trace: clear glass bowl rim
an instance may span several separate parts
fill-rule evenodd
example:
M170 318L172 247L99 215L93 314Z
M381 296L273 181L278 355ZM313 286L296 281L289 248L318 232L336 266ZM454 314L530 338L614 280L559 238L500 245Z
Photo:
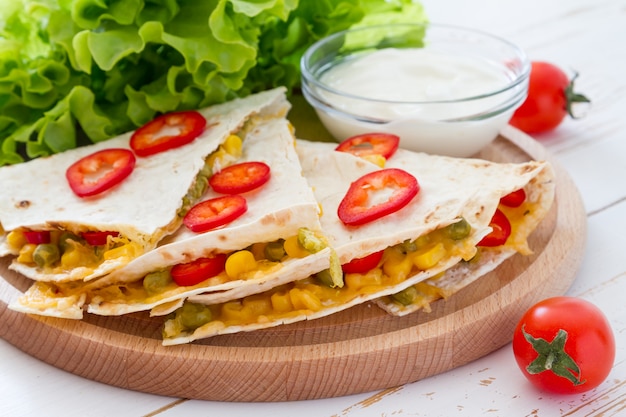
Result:
M453 25L428 23L396 23L364 26L345 30L332 34L319 40L309 47L301 59L300 63L303 82L311 84L318 89L324 90L332 94L346 97L355 100L360 100L385 104L422 105L433 104L446 104L466 102L488 98L508 91L527 81L529 77L531 65L526 53L516 44L496 35L480 30ZM362 31L381 29L389 26L424 27L432 27L469 33L498 42L511 49L512 54L516 56L521 64L521 72L505 86L496 90L477 95L447 100L407 101L375 99L347 93L328 86L320 81L309 69L311 57L319 49L325 45L347 34ZM314 89L308 86L309 93L313 94Z

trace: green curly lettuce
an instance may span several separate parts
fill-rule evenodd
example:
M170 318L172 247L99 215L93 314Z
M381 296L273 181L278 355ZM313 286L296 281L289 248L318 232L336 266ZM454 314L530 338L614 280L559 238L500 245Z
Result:
M102 141L140 126L160 113L203 107L278 86L286 86L291 93L300 86L299 61L305 50L314 42L330 34L353 26L391 21L425 21L422 6L413 0L59 0L0 0L0 166L64 151L84 144Z

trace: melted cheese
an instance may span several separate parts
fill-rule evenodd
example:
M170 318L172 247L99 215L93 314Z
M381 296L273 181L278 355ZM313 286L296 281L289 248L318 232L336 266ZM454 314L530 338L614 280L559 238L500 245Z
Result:
M211 313L211 326L218 328L277 322L294 317L311 314L323 310L333 311L359 298L371 296L394 287L421 272L436 268L440 262L452 259L471 258L476 252L476 248L470 239L453 240L446 236L445 230L441 229L432 232L413 243L419 246L413 250L406 250L406 246L402 244L387 248L379 266L363 274L351 273L344 276L345 285L340 288L331 288L312 277L286 284L263 293L224 303L207 306ZM194 330L193 328L185 328L184 321L180 316L182 309L178 309L176 316L167 321L164 330L164 338L173 338Z
M503 248L509 248L523 255L533 254L528 245L527 239L531 231L527 225L524 218L538 208L536 203L526 201L518 207L509 207L502 205L498 207L508 218L511 225L511 234L503 246ZM425 282L418 283L414 286L416 293L411 303L412 306L418 306L427 312L431 311L430 304L435 301L450 296L449 291L436 285L436 278L432 278ZM388 302L392 302L401 307L400 302L390 296L384 298ZM480 258L480 248L476 257Z

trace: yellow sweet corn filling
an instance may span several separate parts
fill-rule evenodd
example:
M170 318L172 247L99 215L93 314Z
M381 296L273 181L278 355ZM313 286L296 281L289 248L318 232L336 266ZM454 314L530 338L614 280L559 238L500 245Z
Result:
M93 246L86 242L77 235L72 233L58 230L50 231L50 242L45 244L38 244L28 243L23 230L13 230L7 236L7 242L13 247L19 248L17 257L17 261L24 264L36 265L47 273L61 273L70 271L76 268L94 269L104 261L125 258L129 261L140 254L142 250L140 245L121 236L108 236L105 245Z
M314 253L327 247L322 241L312 243L315 239L308 229L301 228L297 235L284 240L256 243L244 250L234 251L227 256L224 270L213 276L208 276L203 280L194 285L184 286L177 285L171 274L171 268L155 271L146 275L142 280L131 282L110 285L102 288L89 289L84 286L71 283L67 284L57 284L55 288L55 297L67 297L85 293L87 301L98 304L104 303L123 304L150 304L166 298L181 295L191 290L211 287L232 281L248 280L264 276L275 272L282 268L282 263L295 257L284 247L289 240L296 246L298 255Z
M278 321L346 304L359 297L377 293L400 283L419 272L436 267L441 261L450 257L458 257L469 259L475 254L476 248L464 238L470 233L467 229L462 239L450 232L451 226L432 232L412 242L407 242L385 249L383 257L379 265L365 273L354 273L344 274L344 287L331 287L316 277L311 277L280 286L269 291L226 303L206 306L192 303L193 307L182 307L172 314L166 322L163 335L168 338L191 332L203 324L221 322L225 326L237 326ZM206 321L202 322L190 316L190 311L202 311Z
M498 207L508 218L511 225L511 234L503 246L506 248L511 248L524 255L531 254L527 241L528 231L524 229L524 217L536 209L536 205L532 202L526 201L517 207L509 207L502 205ZM422 307L425 311L430 312L430 303L440 299L445 299L450 295L445 289L441 288L436 285L436 279L431 279L432 283L425 282L421 282L412 286L397 294L385 298L386 301L396 303L402 305L416 305ZM481 248L478 248L477 254L468 262L474 262L479 260Z

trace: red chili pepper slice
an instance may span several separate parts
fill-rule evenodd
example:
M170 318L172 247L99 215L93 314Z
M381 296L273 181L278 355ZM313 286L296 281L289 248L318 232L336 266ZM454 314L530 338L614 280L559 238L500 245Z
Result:
M526 196L525 189L521 188L506 195L500 199L500 203L508 207L518 207L526 200Z
M26 239L29 244L46 244L51 242L51 236L50 231L24 231L23 233Z
M338 216L343 223L350 226L361 225L375 220L395 212L407 205L418 193L420 189L419 184L415 177L403 170L395 168L389 168L371 172L363 176L352 183L338 208ZM371 203L376 200L376 194L383 195L384 201Z
M511 225L508 219L504 213L497 208L490 222L490 226L494 229L480 241L476 246L491 247L500 246L506 243L507 240L511 233Z
M206 126L206 119L199 112L193 111L182 111L164 114L157 117L136 130L132 135L130 141L130 146L138 156L144 157L182 146L191 142L203 132Z
M244 197L237 195L229 195L211 199L199 203L192 207L184 217L183 222L188 229L196 233L201 233L222 226L231 222L242 215L247 211L247 203Z
M353 154L360 157L377 154L381 155L386 159L388 159L398 150L400 138L396 135L384 133L369 133L351 137L345 140L338 145L336 150Z
M361 258L354 259L347 263L342 265L342 269L344 273L365 273L377 267L384 254L384 251L379 251L366 256Z
M216 254L215 256L206 258L200 258L188 263L175 265L171 270L171 275L176 284L180 286L193 286L209 278L217 275L224 270L227 257L227 254Z
M255 189L263 185L269 181L271 174L270 168L265 162L252 161L235 164L227 167L210 177L209 182L210 186L217 192L225 194L241 194Z
M134 155L130 150L121 148L113 148L95 152L82 158L71 165L66 172L66 176L69 186L76 195L80 197L86 197L96 195L105 191L120 183L131 174L135 166L136 159Z
M107 231L92 231L90 232L85 232L81 233L81 237L90 245L95 246L101 246L106 244L108 236L116 237L119 236L119 232Z

